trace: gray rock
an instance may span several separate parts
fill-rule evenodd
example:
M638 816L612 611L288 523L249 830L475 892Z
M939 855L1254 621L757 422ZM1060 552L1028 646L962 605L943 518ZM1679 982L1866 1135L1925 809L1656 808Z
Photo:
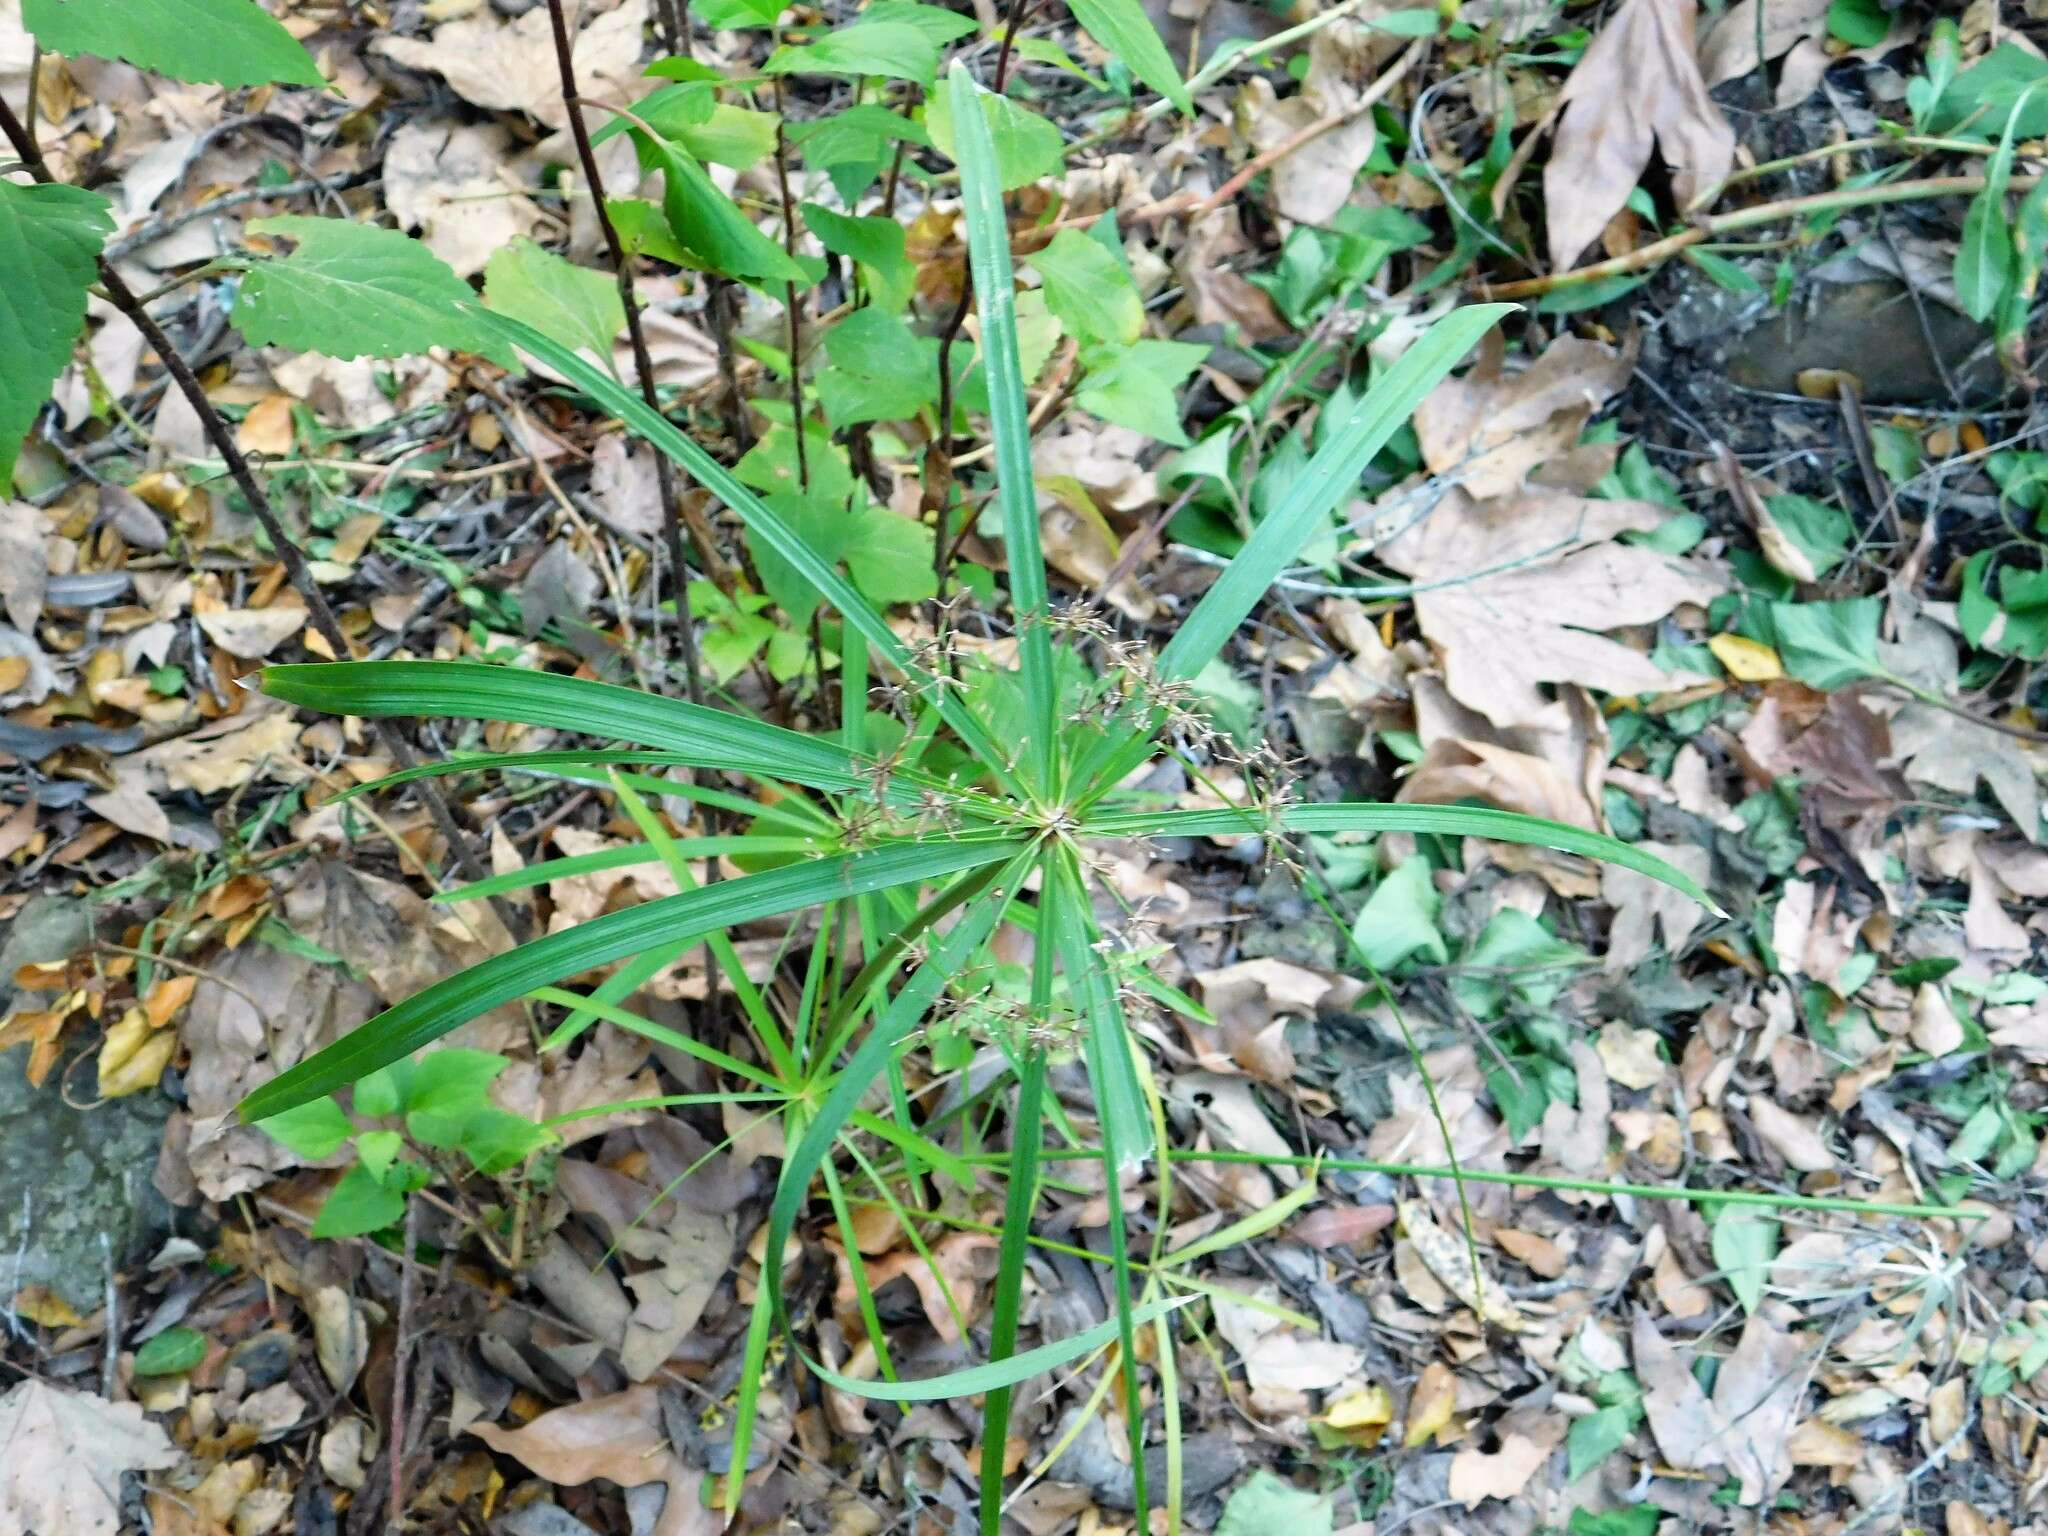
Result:
M89 1311L103 1297L109 1273L143 1258L168 1230L169 1210L151 1182L171 1104L160 1094L143 1092L80 1111L67 1104L57 1086L68 1063L60 1063L43 1089L30 1088L25 1077L27 1046L0 1053L0 1297L10 1296L26 1285L41 1284L81 1311ZM81 904L55 898L37 898L17 913L0 945L0 1014L13 1005L11 977L21 965L64 958L90 936L90 912Z
M1084 1485L1104 1507L1127 1510L1135 1508L1135 1480L1130 1466L1111 1447L1108 1430L1100 1416L1090 1418L1049 1471L1052 1479ZM1187 1436L1182 1445L1184 1496L1192 1502L1230 1482L1245 1467L1244 1451L1223 1431L1207 1431ZM1145 1458L1148 1490L1163 1487L1166 1474L1165 1447L1148 1447ZM1073 1409L1060 1425L1062 1437L1072 1428Z

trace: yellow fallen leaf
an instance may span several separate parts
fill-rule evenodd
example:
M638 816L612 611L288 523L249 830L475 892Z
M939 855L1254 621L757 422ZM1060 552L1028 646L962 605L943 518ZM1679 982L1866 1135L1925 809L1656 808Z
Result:
M47 1328L71 1327L80 1324L84 1320L69 1304L42 1285L32 1285L20 1290L9 1305L13 1312Z
M1411 1395L1403 1445L1413 1450L1436 1436L1451 1423L1456 1401L1457 1387L1453 1373L1440 1362L1431 1362L1422 1372Z
M246 453L285 455L293 449L295 438L292 402L288 395L273 394L258 402L246 415L237 431L237 444Z
M99 1093L106 1098L125 1096L155 1086L176 1049L178 1041L176 1031L155 1029L141 1008L130 1008L105 1036L97 1063Z
M1393 1402L1390 1394L1384 1387L1372 1385L1349 1392L1333 1403L1322 1417L1321 1424L1344 1442L1361 1447L1371 1447L1380 1440L1393 1418Z
M1732 633L1722 633L1711 637L1706 644L1714 656L1738 682L1757 683L1781 680L1785 675L1781 660L1774 649L1760 642Z

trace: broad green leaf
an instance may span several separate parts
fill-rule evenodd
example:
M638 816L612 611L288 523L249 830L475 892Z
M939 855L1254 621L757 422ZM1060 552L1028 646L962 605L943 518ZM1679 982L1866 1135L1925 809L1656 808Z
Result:
M314 1099L265 1121L261 1127L264 1132L303 1161L318 1162L331 1156L355 1133L353 1124L334 1097L328 1096Z
M1009 571L1011 605L1020 638L1020 663L1030 716L1012 742L1026 760L1035 761L1034 780L1050 793L1057 743L1057 699L1047 608L1048 598L1015 309L1015 285L993 133L975 103L986 96L961 63L953 64L947 93L959 133L955 151L961 172L962 201L990 403L998 495Z
M1883 42L1889 31L1892 18L1882 0L1832 0L1826 12L1826 27L1830 35L1853 48L1869 47Z
M1496 304L1471 306L1454 311L1426 332L1371 386L1345 423L1332 433L1289 488L1280 505L1260 523L1251 538L1183 622L1159 658L1159 675L1166 683L1190 679L1213 658L1308 541L1353 492L1366 465L1408 419L1418 404L1513 306Z
M379 1129L361 1133L356 1140L356 1152L364 1168L380 1183L384 1183L404 1148L404 1138L397 1130Z
M1764 498L1764 503L1771 520L1807 560L1816 575L1823 575L1840 563L1855 537L1855 524L1848 514L1835 505L1799 494L1785 493Z
M595 146L643 124L698 160L745 171L773 153L778 119L776 114L716 101L712 82L693 81L663 88L634 105L634 118L614 117L591 135Z
M1083 353L1084 379L1074 398L1076 404L1099 418L1176 446L1186 446L1189 441L1180 423L1179 387L1199 366L1210 350L1207 345L1146 338L1127 345L1100 345Z
M916 336L898 315L872 305L853 311L825 334L824 351L832 366L818 377L817 390L826 418L834 426L911 418L932 401L937 391L937 339Z
M1779 1251L1781 1224L1748 1206L1723 1206L1714 1219L1711 1238L1712 1256L1746 1312L1754 1314L1762 1299L1770 1265Z
M629 254L649 256L679 267L690 265L691 256L674 237L663 209L643 199L625 199L607 198L606 207L622 245Z
M1353 922L1352 940L1374 969L1386 975L1418 955L1440 966L1450 960L1446 942L1436 923L1441 902L1427 858L1417 853L1404 860L1382 879Z
M778 46L762 67L769 76L806 73L856 78L881 77L907 80L929 87L936 76L939 48L920 28L905 22L866 21L827 32L812 44Z
M800 206L806 225L828 251L859 263L869 287L870 306L890 314L899 314L915 289L916 267L907 257L906 233L902 225L892 219L846 215L812 202Z
M423 244L401 233L349 220L290 215L252 221L245 227L252 234L283 237L297 243L292 255L255 262L243 280L232 318L248 342L340 358L408 356L438 345L485 355L509 365L511 351L475 321L471 288Z
M493 310L513 316L568 346L588 351L607 366L611 366L613 342L626 325L626 313L613 276L571 263L521 236L492 255L485 272L485 302Z
M1630 1399L1601 1406L1594 1412L1574 1420L1567 1436L1567 1480L1575 1482L1622 1446L1645 1415L1639 1399Z
M1825 692L1861 679L1885 675L1876 648L1884 599L1873 597L1814 603L1774 602L1767 605L1779 655L1787 670L1802 683Z
M1070 336L1083 343L1127 345L1137 341L1144 327L1144 303L1128 271L1112 252L1082 231L1062 230L1049 245L1029 258L1041 279L1047 304Z
M1595 1512L1583 1507L1573 1509L1568 1522L1567 1536L1656 1536L1665 1512L1657 1505L1646 1502Z
M1718 912L1718 905L1692 878L1665 861L1611 837L1566 824L1491 808L1399 803L1334 803L1285 806L1272 819L1257 810L1215 810L1093 814L1083 827L1090 837L1201 836L1268 832L1275 826L1284 831L1314 833L1398 831L1443 836L1473 836L1499 841L1545 847L1598 860L1650 876Z
M0 491L9 496L15 463L23 440L49 396L52 383L68 361L85 319L88 287L96 278L98 254L113 226L107 200L96 193L64 185L27 186L0 179Z
M190 1327L174 1326L154 1335L135 1351L132 1366L134 1374L141 1377L155 1377L179 1374L194 1368L204 1359L208 1346L205 1335Z
M84 54L123 61L139 68L184 80L238 87L274 83L318 87L326 83L303 46L277 21L252 0L23 0L22 23L43 48L69 56Z
M873 0L861 14L861 24L894 23L909 25L919 30L938 48L975 33L979 29L973 17L914 0Z
M787 0L690 0L690 9L710 27L727 30L771 27L787 7Z
M758 282L808 284L809 276L778 243L768 238L708 176L694 156L674 143L636 130L633 135L644 168L661 171L664 179L664 210L677 243L692 255L694 264L716 274Z
M251 1093L239 1107L243 1120L252 1122L298 1105L408 1056L470 1018L540 987L682 936L722 931L736 924L979 867L1014 853L1016 841L985 837L892 845L870 852L829 857L692 890L614 912L533 941L442 980L381 1013L340 1040Z
M2000 307L2017 276L2018 260L2014 246L2013 232L2005 211L2005 195L2015 151L2015 132L2029 99L2039 90L2038 84L2023 91L2007 115L2001 138L1986 168L1986 185L1968 207L1955 263L1956 292L1963 307L1975 320L1987 320Z
M361 1163L348 1169L325 1201L312 1226L311 1235L317 1238L338 1238L364 1235L391 1227L404 1218L406 1197L402 1191L390 1188Z
M1193 115L1193 105L1187 88L1139 0L1068 0L1070 10L1084 31L1112 57L1124 63L1138 79L1168 99L1183 115Z
M1329 1494L1297 1487L1262 1466L1231 1493L1215 1526L1215 1536L1331 1536L1335 1523L1333 1502Z
M825 737L808 736L746 717L631 688L543 672L466 662L388 661L292 665L265 668L262 687L273 696L325 713L370 717L413 716L511 721L644 744L674 753L673 761L771 777L838 792L870 787L876 778L874 767Z
M1058 172L1064 164L1064 144L1057 126L1008 98L981 91L978 96L989 128L1001 190L1013 190ZM958 163L954 126L954 114L951 91L934 90L927 104L926 126L934 146Z
M510 1065L504 1056L472 1049L452 1048L429 1052L414 1063L402 1106L407 1117L407 1131L418 1142L433 1147L454 1147L467 1121L488 1102L488 1085Z

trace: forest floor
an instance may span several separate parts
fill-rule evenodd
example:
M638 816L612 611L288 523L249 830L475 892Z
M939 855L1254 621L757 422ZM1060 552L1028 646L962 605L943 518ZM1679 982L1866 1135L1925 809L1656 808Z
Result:
M1013 1532L1112 1536L1136 1520L1129 1418L1149 1448L1149 1523L1247 1536L2048 1531L2048 858L2041 803L2048 679L2048 469L2032 298L2048 240L2048 5L1859 0L1389 2L1146 0L1193 107L1179 112L1089 32L1102 5L878 2L1024 108L1002 138L1046 561L1107 667L1165 642L1370 377L1458 302L1521 305L1423 405L1192 692L1213 726L1144 783L1190 809L1259 795L1496 806L1638 843L1711 889L1725 916L1634 872L1508 843L1399 833L1133 840L1102 860L1098 908L1161 983L1133 1019L1170 1147L1126 1186L1134 1246L1197 1297L1146 1343L1141 1402L1102 1352L1020 1384L1003 1445L985 1444L981 1396L896 1406L826 1384L810 1363L915 1379L985 1358L1004 1214L977 1107L1001 1058L937 1027L904 1066L919 1142L857 1137L780 1258L796 1326L746 1369L786 1131L721 1066L605 1021L554 1048L561 999L506 1004L450 1038L490 1058L489 1103L532 1122L672 1095L706 1101L559 1119L548 1149L489 1175L443 1149L408 1203L363 1172L373 1144L290 1145L234 1119L243 1095L388 1006L494 952L678 890L663 866L590 860L489 903L432 899L471 879L642 843L645 828L600 772L449 776L455 842L415 784L340 798L418 756L576 746L543 727L407 719L395 737L257 692L260 667L336 655L162 359L103 295L0 504L0 1533L710 1533L723 1525L866 1536L972 1531L985 1457L1002 1461ZM794 605L730 511L693 487L689 646L679 636L655 456L582 394L460 351L343 359L244 341L235 314L247 267L305 214L402 229L515 312L584 310L633 374L542 0L265 0L329 84L229 89L33 49L18 0L0 0L0 94L34 129L53 176L112 199L109 255L227 420L358 657L465 659L626 682L823 735L843 720L838 631ZM957 182L912 77L761 67L774 49L853 35L857 7L702 3L582 0L569 26L589 124L671 122L757 229L807 263L808 287L706 277L676 244L629 132L594 147L629 243L663 408L722 462L846 488L837 560L910 640L946 627L1006 654L985 382L938 370L977 347ZM1049 1164L1022 1307L1025 1343L1066 1339L1115 1315L1102 1169ZM730 986L693 952L630 999L640 1016L754 1062ZM777 1012L807 1000L818 925L780 917L736 932L738 962ZM1049 1090L1065 1127L1096 1116L1080 1065L1056 1060ZM656 796L669 832L717 836L711 809ZM754 1425L744 1489L724 1486L738 1417ZM1664 1196L1676 1187L1787 1197L1763 1206Z

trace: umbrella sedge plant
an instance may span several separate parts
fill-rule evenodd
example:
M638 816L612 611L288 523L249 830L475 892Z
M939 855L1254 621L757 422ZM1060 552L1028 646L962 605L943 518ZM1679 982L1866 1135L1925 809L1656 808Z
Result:
M558 1046L600 1018L659 1037L742 1086L726 1096L745 1114L779 1116L786 1146L740 1383L725 1506L736 1511L770 1342L778 1332L802 1354L781 1259L819 1184L846 1233L850 1213L836 1153L845 1155L918 1245L919 1213L896 1200L903 1169L964 1181L993 1166L1006 1178L986 1361L933 1378L897 1378L856 1250L848 1255L882 1379L857 1380L803 1354L816 1377L858 1397L898 1402L984 1396L982 1527L999 1526L1011 1389L1035 1373L1097 1355L1107 1362L1094 1401L1121 1382L1141 1523L1148 1507L1139 1329L1158 1330L1169 1511L1178 1516L1177 1412L1168 1313L1202 1293L1180 1252L1135 1260L1123 1186L1147 1164L1171 1177L1164 1114L1124 1010L1131 996L1175 999L1097 919L1096 846L1151 836L1409 831L1540 845L1615 863L1712 903L1684 873L1626 844L1579 828L1476 807L1286 801L1246 810L1160 810L1124 788L1142 766L1173 750L1185 689L1355 489L1365 465L1510 306L1473 306L1447 314L1377 378L1154 659L1095 675L1086 664L1086 629L1052 610L1041 550L1005 215L982 88L956 63L947 81L988 383L998 505L1017 646L1014 670L956 665L913 649L786 520L636 393L562 343L478 304L467 318L584 392L688 472L815 587L844 623L845 719L836 736L802 734L732 713L597 681L467 662L348 662L267 668L265 691L302 707L360 717L414 716L523 723L617 744L593 750L458 757L381 780L484 770L555 774L610 788L646 838L645 846L552 861L453 893L470 898L637 861L668 863L680 891L528 942L422 990L251 1093L241 1114L257 1122L352 1084L499 1004L529 998L568 1010L548 1042ZM1100 1160L1116 1306L1105 1324L1029 1350L1016 1347L1032 1216L1044 1182L1082 1155ZM977 1021L978 1049L1000 1054L1009 1146L997 1161L951 1153L915 1116L899 1063L940 1015ZM625 1004L650 976L705 944L735 997L754 1061L638 1019ZM727 935L740 923L817 912L800 1005L785 1018L749 980ZM679 842L647 805L651 797L679 795L718 807L744 834ZM1099 1128L1091 1147L1047 1084L1050 1061L1079 1057ZM1007 922L1034 936L1029 976L999 989L988 940ZM759 798L645 773L678 766L751 780ZM751 856L754 873L698 885L691 864L723 855ZM996 1113L993 1090L978 1091L971 1111L948 1110L982 1145ZM919 765L922 749L945 736L974 766L941 774ZM908 700L902 723L867 708L870 676ZM618 968L586 995L558 983L608 965ZM1202 1244L1251 1236L1277 1219L1264 1213ZM889 1146L887 1173L862 1149Z

